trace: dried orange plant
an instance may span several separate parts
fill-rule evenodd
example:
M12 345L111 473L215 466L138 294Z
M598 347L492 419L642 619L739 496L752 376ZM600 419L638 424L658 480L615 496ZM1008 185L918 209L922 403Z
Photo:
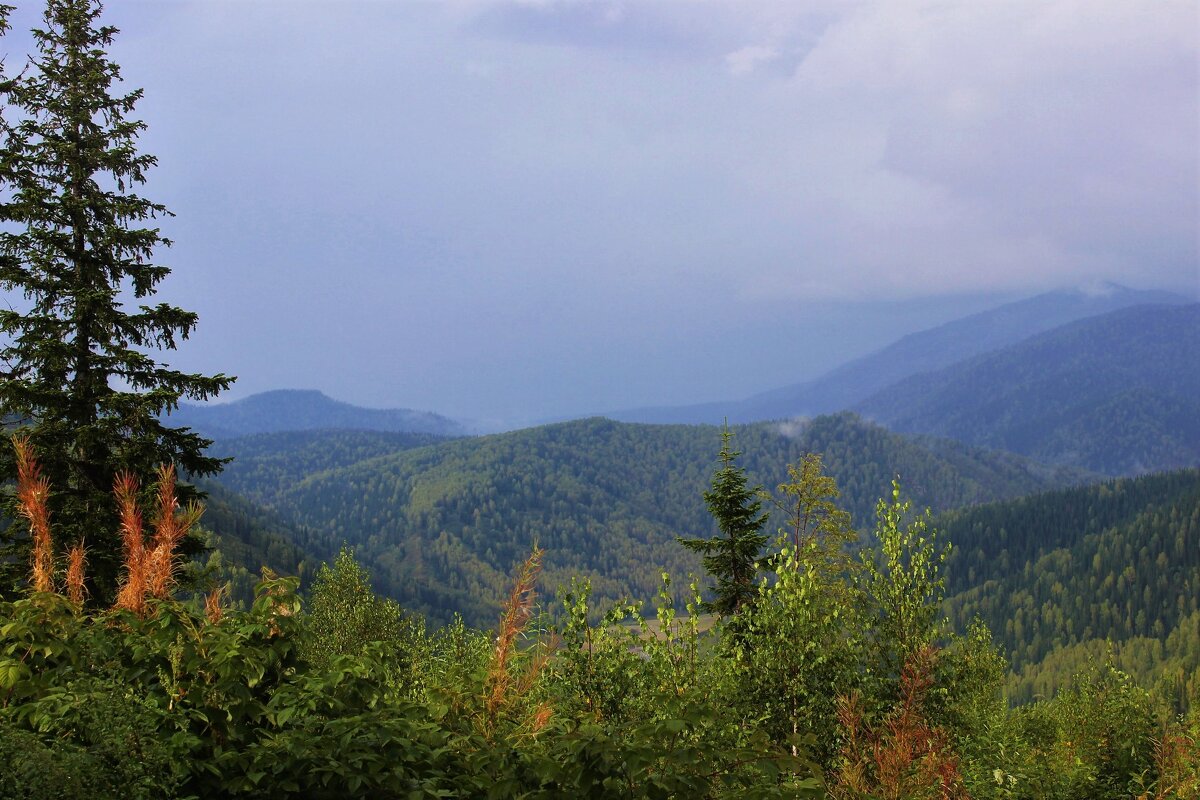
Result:
M31 573L34 590L40 592L54 592L54 559L50 528L50 514L48 504L50 490L49 481L42 475L33 453L32 446L27 436L13 436L13 443L18 471L17 496L19 513L28 520L32 542L32 560Z
M496 643L489 666L486 685L485 716L488 731L493 729L501 713L512 706L530 691L548 660L551 648L546 644L515 673L513 662L519 649L519 642L533 617L536 597L536 581L541 569L544 551L535 545L530 555L518 568L513 587L502 612ZM539 732L548 724L553 712L548 704L540 703L533 710L523 726L533 735Z
M958 760L944 731L930 724L924 713L925 700L933 684L932 676L937 655L935 648L926 647L911 656L905 664L900 678L900 701L873 731L865 723L860 698L856 695L839 697L838 716L845 738L841 755L841 763L829 792L833 798L852 798L868 794L888 800L910 800L914 798L936 798L940 800L963 800L968 797L958 766Z
M228 589L228 584L217 587L206 595L205 600L205 617L210 624L218 624L224 616L224 607L223 602Z
M131 474L123 473L115 479L114 488L121 524L121 531L125 554L125 574L118 593L116 607L144 615L147 598L167 599L174 585L178 561L177 551L179 544L201 517L204 509L192 503L180 512L176 495L176 477L173 465L159 467L156 494L156 518L153 538L147 547L142 514L138 506L138 482Z
M176 495L176 478L174 466L159 467L156 494L156 515L152 540L147 543L138 497L139 489L137 479L128 473L119 474L114 482L114 493L118 510L124 554L124 573L114 606L144 615L148 598L167 599L175 585L179 544L201 517L203 508L192 503L180 511ZM16 496L19 514L28 521L32 543L31 584L36 592L56 592L54 548L51 535L49 503L50 484L41 472L28 437L18 434L12 438L18 473ZM66 588L68 599L81 607L87 594L85 576L87 558L85 544L81 541L71 547L67 554ZM209 619L220 618L221 596L215 592L206 603Z
M85 583L86 551L84 543L81 541L72 546L68 553L68 567L66 575L67 598L77 607L82 607L87 594Z

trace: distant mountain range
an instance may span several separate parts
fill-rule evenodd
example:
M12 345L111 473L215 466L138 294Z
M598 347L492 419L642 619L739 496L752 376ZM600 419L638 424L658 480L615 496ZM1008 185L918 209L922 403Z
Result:
M458 611L474 624L492 624L512 568L536 541L547 549L544 585L550 594L574 575L591 579L598 599L652 598L663 567L681 578L700 564L674 540L677 535L706 535L714 526L703 502L720 444L719 428L702 426L649 426L590 419L494 435L459 439L416 447L392 434L334 431L306 434L271 434L223 442L219 453L238 457L221 482L232 490L260 501L301 531L306 551L327 559L347 542L370 569L377 588L439 621ZM752 479L771 488L786 478L786 466L809 452L821 452L842 489L842 502L860 524L870 526L874 505L896 474L918 506L947 509L1075 483L1090 477L1080 471L1047 468L1022 458L947 441L894 434L848 413L817 418L802 426L765 424L736 428L735 444Z
M1114 284L1105 284L1085 290L1066 290L1051 292L1008 304L909 335L872 354L850 362L814 380L775 389L741 400L686 406L635 409L606 414L613 419L632 422L720 424L726 417L732 424L815 415L853 408L892 384L912 376L940 369L964 360L1005 347L1067 323L1135 305L1158 303L1186 303L1192 299L1168 292L1135 290Z
M903 338L873 354L845 364L822 377L734 402L619 412L608 416L619 421L685 424L782 420L850 409L900 431L938 435L1105 474L1131 474L1200 464L1200 403L1194 390L1198 374L1195 313L1177 309L1196 306L1180 295L1107 284L1092 289L1051 292L979 313ZM220 441L253 434L323 430L358 430L439 436L461 436L478 432L473 425L433 413L401 409L367 409L334 400L318 391L282 390L258 394L229 404L183 405L167 419L172 426L186 425ZM1159 308L1120 318L1121 311L1137 308Z
M460 422L434 413L404 409L368 409L335 400L316 390L276 390L253 395L238 401L205 405L183 404L165 420L173 427L189 427L211 438L224 439L252 434L325 429L346 429L433 434L443 436L458 436L467 434L466 427Z
M894 383L854 407L860 413L898 431L927 433L1026 455L1044 462L1077 466L1109 474L1130 474L1200 465L1200 303L1184 305L1147 305L1131 307L1067 324L999 350Z
M948 610L960 629L977 615L988 621L1014 664L1009 690L1023 700L1049 691L1080 665L1105 656L1109 639L1121 666L1140 674L1165 664L1194 683L1200 680L1200 607L1186 600L1196 596L1200 483L1195 469L1078 487L1101 477L1200 466L1200 305L1174 295L1107 287L1099 293L1059 292L1032 298L913 335L818 379L731 404L626 414L644 420L660 413L683 422L776 418L733 427L751 483L774 487L806 452L820 452L859 528L870 529L874 504L897 474L913 504L941 513L936 526L957 546L947 566ZM375 588L439 623L459 612L472 625L493 624L512 568L536 541L547 550L542 585L551 598L575 576L591 581L596 602L652 598L663 568L679 579L701 567L674 539L714 530L702 499L721 442L718 427L693 424L638 424L595 418L469 438L464 424L432 413L357 408L314 391L278 391L223 405L184 407L169 420L219 438L213 454L236 458L214 487L206 522L213 532L208 568L244 600L258 563L307 576L346 543L371 572ZM816 411L845 408L837 413L795 418Z

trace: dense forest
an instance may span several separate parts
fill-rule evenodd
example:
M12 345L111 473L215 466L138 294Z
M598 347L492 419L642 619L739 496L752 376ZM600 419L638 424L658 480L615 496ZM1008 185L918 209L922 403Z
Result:
M329 558L346 542L371 566L377 590L438 621L458 612L473 624L488 624L503 596L508 569L535 541L547 551L544 582L551 593L574 577L589 578L597 597L606 601L653 596L663 567L680 574L699 569L699 561L675 545L675 537L706 534L714 525L697 499L706 485L720 437L718 428L703 426L644 426L594 419L411 448L411 441L351 432L273 435L221 443L218 451L239 456L222 480L234 490L268 504L302 531L299 545L322 558ZM842 488L842 505L864 524L897 473L919 505L941 510L1079 482L1087 473L1046 468L1023 459L942 440L905 438L846 413L787 425L766 424L734 428L752 482L773 490L786 476L786 465L818 451Z
M219 480L221 484L259 503L270 504L279 499L286 490L308 477L402 451L442 442L444 437L426 433L369 431L356 429L323 429L310 431L293 431L257 434L218 440L211 449L213 453L233 460L224 467Z
M189 584L198 592L224 585L227 598L236 607L246 608L253 602L254 591L264 567L279 575L296 576L305 586L312 579L322 560L302 545L306 538L303 529L292 525L264 507L234 493L216 482L202 482L200 487L205 490L204 511L196 532L202 549L190 565Z
M1144 690L1111 656L1079 667L1051 698L1011 707L1004 691L1007 661L982 621L956 634L942 611L949 545L895 488L876 508L871 535L853 558L844 547L857 537L817 456L807 456L781 488L789 533L744 563L757 573L742 601L708 622L700 614L710 597L730 590L718 557L686 591L678 611L666 572L653 608L596 603L587 581L577 581L549 608L538 601L542 551L535 548L515 570L497 629L476 631L457 622L435 629L370 590L368 573L345 551L319 570L306 600L296 596L296 579L264 579L249 610L230 609L220 590L191 603L173 600L169 502L161 492L150 558L131 548L115 607L85 607L83 564L55 565L53 534L38 506L36 469L26 469L18 490L36 536L32 591L0 604L0 771L0 797L370 797L879 798L1196 798L1200 790L1200 699L1192 682L1182 716L1170 697ZM756 531L763 519L734 453L705 496L722 540ZM1194 494L1196 474L1167 477L1162 487L1135 483L1124 499L1088 510L1026 511L1030 516L1116 521L1140 500ZM1102 486L1060 496L1084 502L1114 493ZM1194 612L1180 626L1195 634L1200 617ZM993 506L979 520L1002 518L1003 506Z
M1200 680L1200 641L1194 637L1200 590L1200 471L1193 469L1068 489L944 514L936 524L957 546L947 566L948 613L959 629L978 617L990 626L1022 679L1010 694L1014 700L1029 700L1034 692L1051 693L1070 673L1115 643L1128 670L1148 682L1154 675L1172 684L1163 689L1181 698Z

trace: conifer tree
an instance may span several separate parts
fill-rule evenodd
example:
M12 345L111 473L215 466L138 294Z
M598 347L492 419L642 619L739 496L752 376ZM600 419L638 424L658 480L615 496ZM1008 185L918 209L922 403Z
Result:
M0 84L6 103L0 167L0 285L9 301L0 313L0 408L9 424L25 427L55 493L50 507L65 548L86 537L94 581L91 597L103 603L112 597L121 552L111 487L118 470L129 470L147 479L160 463L174 463L190 475L214 474L223 462L203 454L210 442L190 430L165 427L159 416L176 408L181 398L206 399L231 385L231 377L185 374L153 359L152 351L172 350L195 329L197 314L150 299L170 268L151 262L157 248L170 245L154 221L170 214L165 207L134 192L157 159L137 151L137 139L146 124L130 117L143 91L120 92L120 70L107 54L117 30L100 22L102 7L98 0L47 0L42 27L33 31L36 51L23 71ZM11 557L24 543L15 533L9 533L9 562L21 568L25 559ZM8 448L0 448L0 479L14 474Z
M704 609L725 616L734 615L757 595L755 579L759 563L759 556L767 537L761 532L768 515L761 512L760 487L748 488L744 469L735 465L739 452L733 451L731 445L733 434L726 425L722 432L722 446L719 457L720 466L713 476L711 489L703 495L709 511L717 522L719 534L706 539L678 539L686 548L702 554L705 569L717 582L713 588L714 600L704 602Z

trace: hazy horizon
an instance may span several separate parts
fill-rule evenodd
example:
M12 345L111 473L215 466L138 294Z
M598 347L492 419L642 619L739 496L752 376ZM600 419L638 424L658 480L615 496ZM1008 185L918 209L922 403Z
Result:
M542 415L533 412L523 417L489 418L458 416L443 413L437 409L408 409L415 411L435 413L452 418L467 425L468 429L476 433L491 433L592 416L603 416L610 413L635 411L655 407L643 404L604 409L581 408L565 413ZM857 360L884 350L904 337L936 328L943 324L968 318L979 312L970 312L933 324L925 325L902 333L894 338L879 342L863 351L834 364L830 368L797 378L791 383L799 383L824 377L828 373ZM363 408L379 410L396 410L398 406L374 406L350 401L332 394L319 385L298 385L274 387L235 396L234 391L206 403L195 404L206 406L233 403L255 396L274 392L313 391L318 392L335 401L348 403ZM738 395L726 394L709 398L691 398L679 403L667 402L661 406L681 406L743 400L764 390L779 389L792 384L777 384ZM1132 287L1115 287L1111 284L1075 286L1053 291L1103 295L1116 288L1137 290ZM1200 293L1186 289L1175 294L1191 302L1200 302ZM1004 306L1007 302L987 305L979 310L984 312ZM1016 302L1032 298L1022 295Z
M312 388L363 407L423 409L463 419L523 421L624 408L736 398L810 378L917 330L1041 291L1102 282L1197 294L1200 165L1197 43L1200 11L1188 1L1133 8L1127 3L656 3L457 0L445 3L124 1L111 3L103 19L121 29L112 51L128 86L146 89L134 115L149 124L140 147L160 159L142 192L178 215L161 223L176 245L156 258L173 269L160 296L201 314L196 336L164 359L182 369L238 375L228 401L276 388ZM9 70L20 64L41 4L19 3L3 45Z

